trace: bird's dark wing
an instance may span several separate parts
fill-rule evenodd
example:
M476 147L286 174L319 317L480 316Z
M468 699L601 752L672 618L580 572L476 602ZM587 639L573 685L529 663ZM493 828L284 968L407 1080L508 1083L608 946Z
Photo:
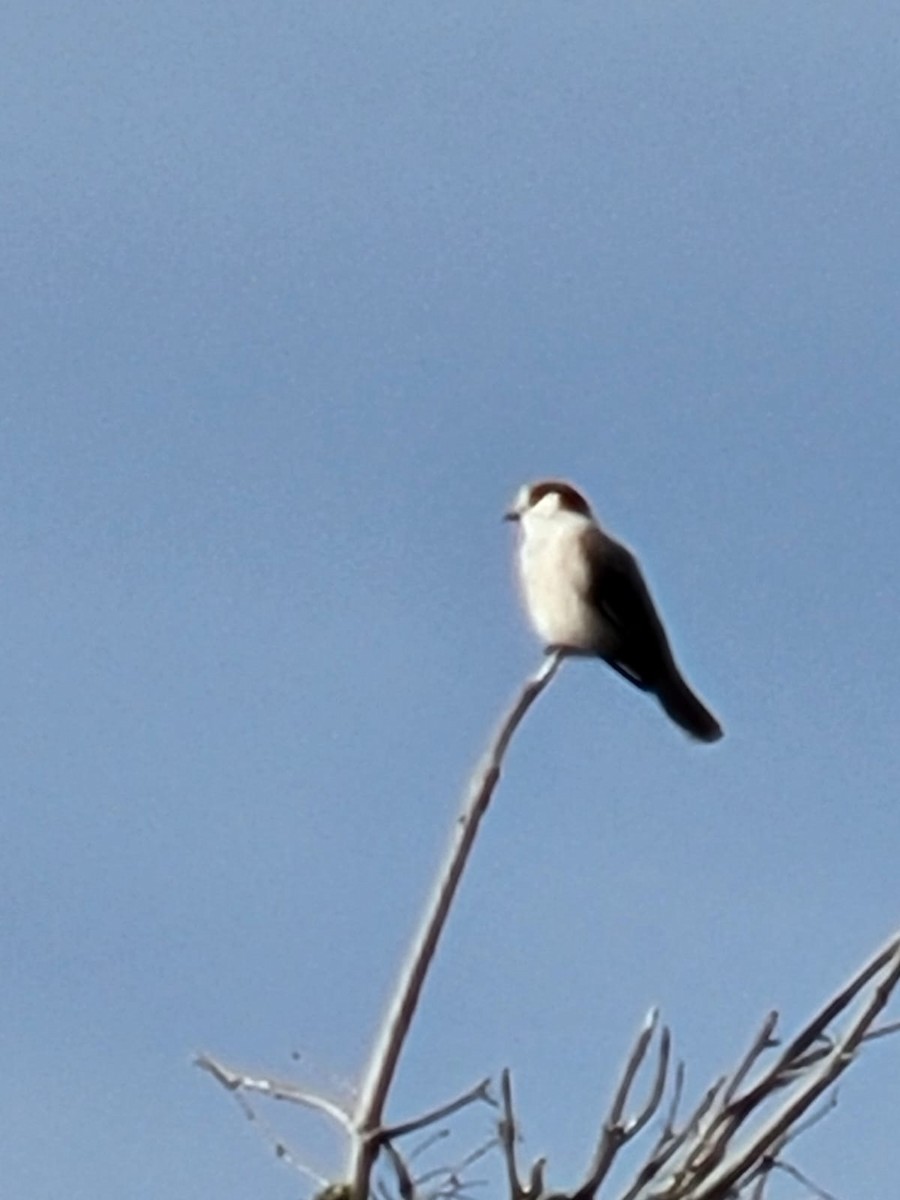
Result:
M704 742L713 742L722 737L722 730L717 720L686 683L675 662L664 629L638 565L629 550L594 527L584 533L586 558L590 565L587 575L586 598L605 623L602 657L612 668L637 687L655 693L665 712L692 737Z
M673 665L671 652L665 632L637 562L629 550L597 528L591 528L584 534L591 567L587 598L602 614L614 635L609 652L604 656L610 665L638 687L653 690Z

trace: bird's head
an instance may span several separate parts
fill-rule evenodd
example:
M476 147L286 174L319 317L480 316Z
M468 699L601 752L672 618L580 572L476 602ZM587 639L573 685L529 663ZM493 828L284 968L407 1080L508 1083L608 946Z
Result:
M505 520L520 521L527 515L533 515L537 517L550 517L560 513L573 513L592 519L592 513L586 498L572 485L560 480L546 480L524 485L518 490L511 508L503 515Z

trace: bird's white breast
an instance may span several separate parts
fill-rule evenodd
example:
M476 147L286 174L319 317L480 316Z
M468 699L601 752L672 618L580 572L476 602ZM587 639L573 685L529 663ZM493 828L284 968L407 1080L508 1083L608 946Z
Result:
M532 624L539 635L547 645L560 645L596 653L603 648L603 621L588 601L590 585L590 565L585 552L582 536L591 523L587 517L576 513L558 511L548 516L535 512L526 512L521 519L521 541L519 551L519 573L527 611Z

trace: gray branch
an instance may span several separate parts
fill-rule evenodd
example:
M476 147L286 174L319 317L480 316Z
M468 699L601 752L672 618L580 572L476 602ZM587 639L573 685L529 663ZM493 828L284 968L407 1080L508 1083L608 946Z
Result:
M549 654L529 681L501 723L488 750L470 783L462 812L457 821L454 836L419 929L402 970L363 1079L354 1116L355 1136L348 1170L353 1200L368 1200L371 1174L382 1140L383 1113L405 1040L408 1035L426 977L479 828L500 777L503 758L514 733L530 707L550 682L561 664L564 654L558 651Z
M668 1073L671 1041L669 1030L664 1027L661 1036L656 1067L649 1097L639 1112L628 1120L624 1115L636 1077L645 1059L658 1024L658 1011L653 1009L645 1022L627 1059L609 1111L603 1125L595 1153L584 1181L572 1195L572 1200L591 1200L602 1184L622 1147L639 1134L658 1109L662 1101Z
M272 1099L297 1104L322 1113L332 1120L348 1133L353 1133L352 1117L337 1104L320 1095L302 1089L291 1083L263 1076L252 1076L236 1071L208 1055L200 1053L194 1061L196 1066L210 1074L230 1092L249 1091L264 1095Z
M445 1119L471 1104L480 1101L496 1108L497 1104L490 1094L490 1079L489 1077L455 1099L413 1119L382 1128L380 1135L385 1142L414 1132Z

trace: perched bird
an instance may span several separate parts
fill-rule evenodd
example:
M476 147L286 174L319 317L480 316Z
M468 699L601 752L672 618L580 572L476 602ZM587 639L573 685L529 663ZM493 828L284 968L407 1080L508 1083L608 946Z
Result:
M535 630L550 648L599 657L633 685L656 696L667 714L693 738L710 743L722 737L721 726L686 683L677 666L664 629L634 555L599 526L585 498L569 483L552 480L522 486L506 519L518 522L520 531L518 569L528 615Z

